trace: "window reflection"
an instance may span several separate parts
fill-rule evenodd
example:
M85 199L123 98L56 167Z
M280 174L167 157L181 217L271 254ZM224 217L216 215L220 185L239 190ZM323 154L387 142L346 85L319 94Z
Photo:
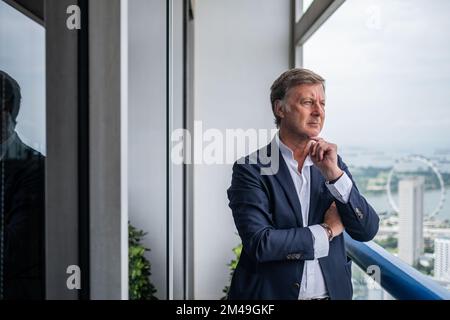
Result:
M0 292L0 299L44 299L44 256L45 162L44 154L45 150L45 32L41 26L0 0L0 120L1 124L0 141Z
M43 248L44 190L44 157L39 153L22 142L15 130L17 118L20 110L20 87L16 81L7 74L0 71L1 129L1 135L0 139L1 149L0 157L1 161L1 197L2 239L1 253L3 258L2 267L3 297L7 299L41 298L43 293Z

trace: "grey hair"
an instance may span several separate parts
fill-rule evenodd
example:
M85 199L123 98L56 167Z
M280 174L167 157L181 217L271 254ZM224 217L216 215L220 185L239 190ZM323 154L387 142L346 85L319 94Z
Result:
M307 69L296 68L287 71L280 75L278 79L275 81L271 87L271 94L270 96L272 108L273 113L275 117L275 123L278 128L281 122L281 118L276 114L275 110L276 102L280 100L283 104L287 93L290 89L299 85L306 84L322 84L325 91L325 79L320 76L312 71Z

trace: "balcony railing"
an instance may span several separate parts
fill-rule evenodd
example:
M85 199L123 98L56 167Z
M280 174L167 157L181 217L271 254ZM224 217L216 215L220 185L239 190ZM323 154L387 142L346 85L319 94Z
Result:
M363 243L354 240L345 233L347 255L363 270L367 270L371 266L375 266L379 267L380 273L379 278L381 287L396 299L403 300L450 300L450 291L446 289L437 283L431 278L421 273L398 258L389 253L380 246L373 242Z

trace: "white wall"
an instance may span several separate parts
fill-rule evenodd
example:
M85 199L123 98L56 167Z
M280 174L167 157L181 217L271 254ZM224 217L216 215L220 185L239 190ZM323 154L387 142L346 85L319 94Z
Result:
M237 128L274 128L270 104L270 86L279 75L289 67L290 0L197 0L195 11L195 119L203 122L204 129L215 128L222 130ZM231 181L231 165L196 165L194 171L194 294L196 299L216 299L222 297L222 290L229 280L229 273L227 265L233 257L231 249L239 243L227 198L226 191Z
M161 299L166 299L166 190L166 22L166 0L130 0L129 5L129 211L130 221L137 227L149 233L144 240L144 245L152 250L147 256L152 264L152 273L151 280L158 291L156 296Z

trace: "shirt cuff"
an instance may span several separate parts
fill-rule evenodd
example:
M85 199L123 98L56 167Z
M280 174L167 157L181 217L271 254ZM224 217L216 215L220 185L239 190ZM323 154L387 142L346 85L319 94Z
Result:
M335 183L331 184L329 182L325 182L328 189L335 198L341 202L345 204L348 203L348 202L353 185L352 181L345 172L344 173Z
M329 242L328 235L326 231L322 226L318 225L308 226L313 236L314 250L314 259L316 259L328 256L329 250Z

